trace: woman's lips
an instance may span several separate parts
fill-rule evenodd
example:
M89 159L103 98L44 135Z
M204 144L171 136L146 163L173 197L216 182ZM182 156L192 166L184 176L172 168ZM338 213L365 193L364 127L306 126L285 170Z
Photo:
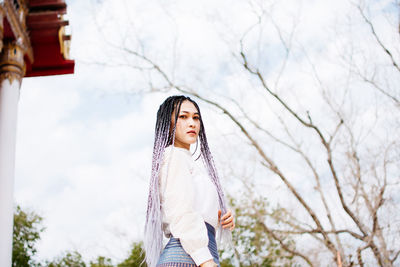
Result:
M194 134L195 136L196 132L194 131L190 131L186 133L190 134Z

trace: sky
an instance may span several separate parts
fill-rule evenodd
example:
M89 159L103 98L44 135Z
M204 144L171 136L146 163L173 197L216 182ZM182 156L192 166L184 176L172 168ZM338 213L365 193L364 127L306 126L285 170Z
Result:
M244 90L237 92L236 87L255 87L254 81L238 74L235 59L230 56L231 50L237 50L240 38L257 20L257 5L264 1L204 1L200 3L189 1L165 1L67 0L68 8L69 31L72 35L71 56L76 61L75 74L50 77L25 78L22 84L19 105L16 159L15 196L16 203L41 215L46 228L38 245L38 259L52 259L67 250L78 250L87 260L103 255L119 261L127 255L130 244L142 238L156 111L169 92L147 94L137 93L148 85L143 76L128 65L138 64L137 60L111 47L117 43L141 49L167 69L173 69L172 76L179 82L196 85L206 93L239 95L248 110L253 111L258 107L248 100L258 96ZM274 12L271 17L283 30L283 38L287 38L296 20L301 21L296 29L302 45L308 47L310 58L319 63L324 59L337 56L334 51L345 39L332 41L329 34L336 30L332 25L345 25L349 1L290 1L284 5L266 4L266 9L272 8ZM271 77L277 77L283 50L276 47L280 40L271 28L262 31L249 33L245 38L269 43L266 47L249 46L249 55L256 60L259 55L270 54L270 61L259 63ZM230 145L220 139L228 139L238 131L214 109L204 104L203 111L212 151ZM295 62L288 70L290 79L280 81L285 87L296 87L295 81L301 79L305 86L314 83L304 66L304 55L295 55ZM320 73L322 78L333 80L342 70L333 64L326 63ZM301 93L294 91L288 100L294 102L300 96L306 105L314 100L314 92L310 90ZM217 152L217 162L229 162L229 156ZM259 115L260 123L271 123L272 118ZM160 77L154 76L155 86L160 82ZM142 40L142 44L135 42L136 38Z

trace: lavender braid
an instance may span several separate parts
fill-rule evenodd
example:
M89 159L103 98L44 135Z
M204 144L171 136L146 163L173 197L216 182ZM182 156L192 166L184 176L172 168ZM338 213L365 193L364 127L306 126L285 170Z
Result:
M225 196L221 186L220 181L215 164L214 160L210 151L208 144L205 130L201 115L200 116L200 129L199 133L200 145L201 157L205 165L208 172L209 176L213 183L216 187L218 195L219 204L221 211L222 215L226 213L227 209ZM221 223L219 226L219 240L223 239L227 243L231 245L231 241L232 236L230 230L226 229L223 229ZM196 102L194 102L195 107L196 107L200 115L200 110Z
M174 146L176 123L174 125L173 129L170 129L171 123L171 116L175 110L175 123L177 122L182 102L185 100L192 102L198 110L200 119L200 129L199 133L201 157L208 171L208 173L217 190L219 199L219 204L223 215L226 211L226 207L224 195L219 180L213 159L208 146L203 123L198 105L188 97L184 96L170 96L161 104L157 113L157 118L155 130L155 139L153 148L152 163L152 167L149 190L144 239L144 246L146 254L145 258L146 262L149 267L155 267L162 250L162 241L163 237L162 224L162 218L160 196L159 175L165 148L170 145ZM230 241L231 234L229 230L222 230L220 237L223 235L223 239Z

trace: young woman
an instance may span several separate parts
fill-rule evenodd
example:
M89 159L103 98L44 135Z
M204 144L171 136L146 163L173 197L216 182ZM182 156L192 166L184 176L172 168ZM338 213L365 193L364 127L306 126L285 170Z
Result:
M145 240L146 262L149 267L171 267L175 266L186 267L192 267L196 266L207 267L219 266L219 262L215 236L216 228L224 240L230 240L231 232L235 228L233 215L227 208L213 159L209 150L203 123L198 105L191 98L184 96L170 96L158 107L153 154L152 167L145 230ZM197 163L192 157L190 146L196 143L196 149L200 143L200 155L203 165ZM163 232L170 240L163 250L162 246Z

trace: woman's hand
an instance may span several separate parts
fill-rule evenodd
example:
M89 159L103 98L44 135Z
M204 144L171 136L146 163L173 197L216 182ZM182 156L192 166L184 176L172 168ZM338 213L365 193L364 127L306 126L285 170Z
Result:
M230 232L231 231L235 228L234 217L232 214L230 210L228 210L221 218L221 210L219 210L218 213L218 220L221 224L223 228L229 228Z
M218 267L218 266L213 260L209 260L205 262L201 264L200 263L200 267Z

